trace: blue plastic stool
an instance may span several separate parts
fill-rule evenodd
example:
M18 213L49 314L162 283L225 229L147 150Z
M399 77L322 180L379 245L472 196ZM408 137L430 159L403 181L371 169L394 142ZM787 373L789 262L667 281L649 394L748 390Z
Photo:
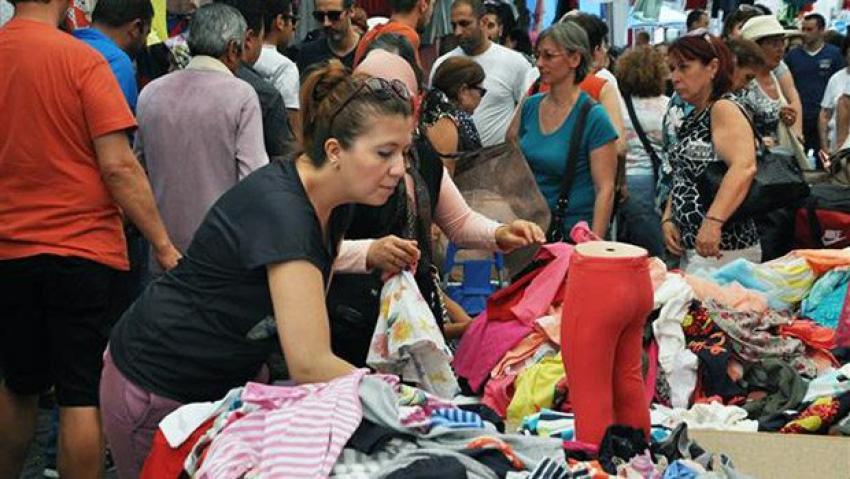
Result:
M475 316L485 310L487 299L493 292L504 285L504 259L502 254L496 251L490 259L456 261L456 253L462 249L453 243L449 243L446 252L446 257L443 270L443 281L446 294L457 303L471 316ZM462 270L462 279L460 283L449 282L450 275L456 266L460 266ZM495 266L498 278L497 282L491 281L491 275Z

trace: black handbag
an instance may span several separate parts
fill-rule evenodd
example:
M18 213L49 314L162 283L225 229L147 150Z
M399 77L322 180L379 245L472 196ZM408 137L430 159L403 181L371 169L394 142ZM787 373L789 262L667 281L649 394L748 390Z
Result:
M566 168L556 206L551 213L551 220L546 235L547 243L562 242L565 240L564 224L564 219L566 211L569 205L569 196L575 176L578 160L578 156L587 116L594 103L592 100L588 99L581 107L578 113L576 125L570 141L569 150L566 161Z
M756 152L757 172L745 199L727 221L732 222L749 218L795 204L809 195L809 187L793 153L767 148L747 112L737 104L750 125L757 142ZM697 181L697 188L707 207L711 205L729 167L722 160L709 164Z

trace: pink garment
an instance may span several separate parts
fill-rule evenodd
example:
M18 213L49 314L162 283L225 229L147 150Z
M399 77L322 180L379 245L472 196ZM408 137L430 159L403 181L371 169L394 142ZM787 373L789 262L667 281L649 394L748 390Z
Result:
M500 361L494 368L491 373L491 377L496 378L504 375L509 372L509 369L516 365L521 364L534 355L540 346L546 342L546 337L541 331L533 330L529 335L522 339L519 343L506 353Z
M503 225L472 210L463 198L447 171L444 169L440 190L440 195L436 205L434 221L451 241L464 248L482 249L494 251L498 249L495 239L496 230ZM343 273L362 273L367 272L366 259L369 248L375 240L371 239L364 240L343 240L339 252L333 266L334 270ZM404 175L408 193L411 197L414 190L411 175Z
M487 310L476 318L464 334L458 346L453 364L456 373L467 380L473 391L479 391L495 366L503 356L533 330L535 320L546 314L550 306L561 299L557 293L561 291L574 247L563 243L543 245L535 256L536 260L547 261L546 265L529 274L530 279L525 282L521 279L516 283L495 293L488 299Z
M586 221L581 221L574 225L570 232L570 237L575 244L579 244L592 241L603 241L600 237L593 232Z
M654 400L656 387L659 363L658 362L659 348L657 342L653 339L649 344L646 350L648 361L648 371L644 383L645 395L647 400L647 404L652 404Z
M242 393L242 401L247 404L257 404L261 409L250 413L227 427L211 444L205 460L197 474L201 479L240 478L251 473L266 478L317 478L329 475L344 446L362 420L362 411L359 396L359 383L367 370L362 369L327 383L285 387L248 383Z
M370 76L387 80L392 80L396 79L402 82L407 88L411 96L416 96L419 92L418 84L414 70L407 61L399 55L388 52L384 50L377 49L370 52L359 64L353 73L358 74L366 74Z
M498 414L502 418L506 417L508 407L514 395L514 382L516 378L516 374L512 374L491 379L487 382L481 402Z
M560 347L560 333L562 310L562 304L551 308L549 314L536 320L537 329L545 334L548 340Z
M549 309L556 301L560 303L563 299L555 296L563 287L573 250L573 246L562 243L543 245L535 256L536 260L547 259L551 261L532 282L525 290L522 300L510 309L515 318L527 324L532 324L537 319L546 314Z
M767 310L768 306L766 297L762 294L744 287L737 283L733 283L723 286L711 281L691 275L683 275L683 277L693 290L696 298L702 301L712 300L728 308L741 312L753 312L762 313Z

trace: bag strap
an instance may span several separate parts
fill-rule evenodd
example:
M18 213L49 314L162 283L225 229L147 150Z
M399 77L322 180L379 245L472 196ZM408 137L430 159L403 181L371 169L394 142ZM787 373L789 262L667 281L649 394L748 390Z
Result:
M825 246L822 241L823 230L816 212L818 204L817 198L814 196L810 196L806 205L806 215L812 241L816 246L818 248L824 248Z
M735 105L744 116L748 123L753 133L753 135L757 143L757 152L765 151L767 149L765 145L762 137L758 132L752 119L749 113L739 104L737 102L727 98L721 98L729 101ZM713 139L713 134L711 116L711 110L717 102L715 100L709 107L707 112L709 124L709 130Z
M567 201L576 175L576 171L578 160L578 156L587 116L590 110L596 103L588 97L586 102L582 104L576 119L576 126L570 141L568 154L566 160L566 168L562 183L557 207L559 215L563 216Z
M622 95L625 101L629 117L633 127L645 150L650 157L653 168L653 174L657 176L661 166L661 160L654 148L651 144L643 128L638 119L633 103L631 95L624 93Z

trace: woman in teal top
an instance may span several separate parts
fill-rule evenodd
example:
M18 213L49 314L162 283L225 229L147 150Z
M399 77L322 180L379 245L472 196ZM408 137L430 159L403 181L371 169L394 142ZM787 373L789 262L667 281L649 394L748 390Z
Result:
M531 96L524 101L509 130L508 139L518 142L532 170L539 188L553 211L556 206L565 172L570 143L582 105L592 99L578 86L589 72L590 61L587 35L578 25L569 22L555 25L542 32L538 41L536 54L542 82L550 85L549 91ZM602 105L593 105L588 113L580 145L575 179L570 190L568 207L564 216L565 237L578 221L587 221L594 232L602 238L606 235L612 214L617 164L615 139L617 134Z

